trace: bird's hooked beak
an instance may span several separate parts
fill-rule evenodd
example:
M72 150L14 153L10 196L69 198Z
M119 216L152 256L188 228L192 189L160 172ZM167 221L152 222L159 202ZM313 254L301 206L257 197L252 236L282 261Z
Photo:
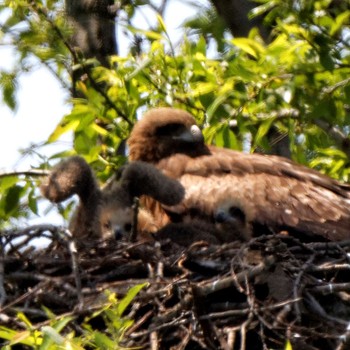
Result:
M173 136L173 140L174 139L187 142L200 143L204 142L204 137L200 128L196 125L192 125L192 126L179 134L175 136Z

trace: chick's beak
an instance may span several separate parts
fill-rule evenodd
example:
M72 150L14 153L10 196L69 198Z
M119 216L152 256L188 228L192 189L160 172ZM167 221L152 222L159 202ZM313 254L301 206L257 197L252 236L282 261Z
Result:
M214 213L214 219L216 223L223 223L229 220L230 218L228 214L225 211L219 210L218 211Z
M119 226L116 226L114 229L114 238L117 240L119 240L123 238L125 234L124 230Z

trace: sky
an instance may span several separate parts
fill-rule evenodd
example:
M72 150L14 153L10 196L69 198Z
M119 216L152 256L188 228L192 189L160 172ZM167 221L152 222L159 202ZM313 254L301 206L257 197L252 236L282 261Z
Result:
M30 159L21 159L19 150L27 147L33 143L44 142L65 113L69 111L69 106L66 93L60 86L58 82L47 69L40 68L31 73L22 75L19 81L19 87L17 95L17 99L19 102L19 107L14 113L4 104L0 105L0 169L10 170L19 167L23 168L38 165L33 163ZM9 62L11 59L11 54L9 50L1 49L0 52L1 60L0 67L6 65L6 55ZM50 150L45 150L49 154Z

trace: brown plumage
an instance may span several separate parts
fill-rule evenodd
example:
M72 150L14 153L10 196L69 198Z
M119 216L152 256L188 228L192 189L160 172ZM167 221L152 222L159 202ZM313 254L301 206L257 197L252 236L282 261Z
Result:
M145 205L155 216L158 225L162 226L171 221L186 221L190 218L199 217L212 221L220 208L230 208L233 213L236 205L244 215L239 215L238 226L244 226L248 237L251 233L249 227L264 227L271 232L288 231L295 234L299 233L312 236L317 235L330 240L338 240L350 238L350 187L311 169L284 158L270 155L248 154L218 147L206 145L193 117L187 112L171 108L160 108L148 111L135 126L128 140L130 159L150 162L167 175L179 180L186 190L186 197L178 206L166 207L149 198L144 199ZM227 205L228 200L232 205Z
M79 203L70 223L69 227L74 237L79 238L106 238L111 237L120 238L129 234L132 228L133 218L133 198L145 194L156 199L163 204L172 205L179 203L184 198L184 189L177 181L164 176L161 172L151 165L143 162L133 162L124 167L118 182L104 188L100 189L91 168L84 159L78 156L73 156L62 162L52 169L50 176L41 184L41 193L52 202L59 203L75 194L79 195ZM145 238L158 229L151 214L146 210L141 208L138 213L138 233Z

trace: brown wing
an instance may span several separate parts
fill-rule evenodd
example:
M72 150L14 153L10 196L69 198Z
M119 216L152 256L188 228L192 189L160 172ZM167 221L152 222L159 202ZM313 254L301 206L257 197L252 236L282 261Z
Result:
M231 201L233 206L239 204L247 216L247 220L261 224L276 230L280 228L291 228L304 233L320 235L331 240L350 238L350 214L349 203L345 200L327 189L316 187L311 182L301 182L295 179L263 174L248 174L240 176L227 174L221 176L213 175L208 177L186 174L181 177L180 181L186 189L186 197L181 204L167 209L183 216L189 215L193 212L210 217L214 217L214 212Z
M185 200L179 205L167 208L154 201L147 200L146 205L162 225L170 220L166 212L170 210L172 215L191 216L191 212L196 212L210 220L216 209L220 208L224 200L232 200L234 205L238 203L253 221L275 228L288 227L298 230L322 235L327 238L335 240L350 236L348 229L350 222L350 187L310 169L278 156L253 155L205 145L195 125L193 117L184 111L168 108L150 110L141 121L137 123L129 139L130 158L134 160L142 160L153 163L167 175L180 181L185 188L186 194Z
M328 239L335 240L350 238L350 204L348 187L326 176L278 157L271 157L242 155L241 153L227 150L220 152L217 148L211 156L203 156L193 159L180 154L162 161L158 164L165 172L178 178L186 192L185 198L181 204L167 209L179 215L186 216L193 212L198 212L202 215L212 217L214 212L229 200L242 206L249 220L265 225L274 229L285 228L290 228L307 233L321 235Z

